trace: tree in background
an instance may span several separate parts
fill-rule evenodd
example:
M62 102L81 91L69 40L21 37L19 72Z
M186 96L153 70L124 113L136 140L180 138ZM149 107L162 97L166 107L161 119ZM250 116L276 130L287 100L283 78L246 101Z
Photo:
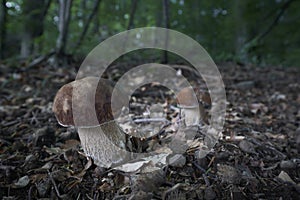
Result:
M75 46L73 53L75 53L78 48L79 48L83 41L85 37L93 19L98 12L99 7L101 0L95 0L92 12L90 14L88 17L87 21L86 21L82 32Z
M65 48L67 44L68 32L70 20L71 12L72 0L59 0L59 16L58 29L59 33L58 37L56 41L56 64L58 65L62 64L62 65L66 64L65 61ZM60 61L63 61L61 64Z
M113 0L109 1L93 0L60 0L56 1L46 0L18 0L14 1L2 0L0 8L0 32L1 36L0 45L0 57L20 57L28 59L34 59L38 56L55 54L55 64L60 66L66 64L64 60L67 56L83 57L97 44L111 35L136 27L159 26L179 31L195 39L207 50L216 61L233 61L245 63L268 64L296 64L300 62L300 22L299 1L293 0L247 0L241 1L237 0L229 1L220 0L208 1L166 0L155 1L151 0L143 0L142 4L135 0L128 1ZM173 55L156 51L155 55L150 58L165 63L172 61ZM46 56L45 61L51 56Z
M136 11L137 6L137 2L139 1L136 0L132 0L131 3L131 11L129 16L129 20L127 28L127 30L132 29L134 26L134 19Z
M165 28L169 29L170 27L170 14L169 9L170 11L169 6L169 0L163 0L163 4L164 24ZM165 51L164 50L162 60L161 62L163 63L167 63L169 62L168 53L169 52ZM165 49L168 49L168 39L169 37L168 32L167 30L166 34Z
M44 31L44 19L47 12L45 10L49 9L46 6L48 5L46 0L38 0L40 1L32 0L24 0L22 5L22 9L23 13L22 12L23 25L22 34L21 51L20 56L21 54L21 58L26 58L31 55L32 55L34 48L34 39L42 35Z
M2 0L0 6L0 59L3 59L5 55L4 53L5 51L6 33L6 25L7 13L6 0Z

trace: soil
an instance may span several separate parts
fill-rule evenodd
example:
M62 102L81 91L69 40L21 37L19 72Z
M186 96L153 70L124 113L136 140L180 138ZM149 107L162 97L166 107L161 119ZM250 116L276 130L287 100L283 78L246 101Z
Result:
M116 170L100 168L93 164L92 159L86 157L82 149L75 129L62 127L58 124L52 111L52 103L55 95L59 88L65 84L74 80L76 75L75 67L61 68L56 68L45 65L41 65L28 69L24 66L9 67L4 64L0 64L0 120L0 198L5 199L299 199L300 193L300 68L268 67L259 67L251 65L242 66L231 63L217 64L226 87L227 103L227 110L225 127L218 142L207 156L200 159L195 156L195 151L189 151L183 154L187 161L179 166L168 166L163 169L163 175L146 179L140 178L139 184L145 186L136 188L132 176ZM152 94L148 99L156 101L159 96L154 94L156 90L150 87L145 87L142 91L148 91ZM117 68L122 72L131 64L126 63ZM137 102L144 102L138 91L136 95ZM183 69L183 75L189 75L190 72ZM107 77L114 77L109 71ZM166 107L170 104L168 100Z

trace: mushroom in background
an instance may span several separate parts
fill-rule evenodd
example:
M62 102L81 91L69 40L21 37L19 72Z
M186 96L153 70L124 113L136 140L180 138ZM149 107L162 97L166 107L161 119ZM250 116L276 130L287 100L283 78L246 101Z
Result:
M207 122L206 121L206 115L203 107L199 102L194 91L192 87L185 87L178 93L177 97L179 106L181 109L181 113L180 113L184 120L184 122L187 127L197 125L199 125L201 121Z
M94 77L89 77L78 80L76 80L63 86L57 93L53 105L53 111L59 123L63 126L74 126L77 128L78 132L84 152L94 160L95 164L101 167L114 167L127 162L130 158L131 154L126 149L126 135L114 120L115 114L123 108L117 106L119 105L124 105L120 102L112 102L116 105L112 106L111 100L111 96L114 88L109 80L101 79ZM125 97L119 91L117 101L122 101ZM75 101L76 106L72 105ZM77 114L73 116L74 112Z

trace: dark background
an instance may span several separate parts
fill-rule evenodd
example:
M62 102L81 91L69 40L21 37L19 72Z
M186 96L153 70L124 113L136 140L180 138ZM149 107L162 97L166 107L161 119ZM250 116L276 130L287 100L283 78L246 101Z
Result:
M299 66L300 56L300 1L296 0L225 0L203 1L169 0L157 1L147 0L140 1L136 0L68 0L64 1L48 0L19 0L13 1L1 0L0 23L1 34L0 49L0 58L13 60L18 59L29 61L40 56L55 52L56 65L66 65L65 57L81 61L92 48L107 38L122 31L133 28L150 26L167 27L181 32L188 35L200 43L217 62L228 61L261 65L292 66ZM159 60L166 61L157 50L152 55ZM141 59L150 55L140 54ZM177 62L171 59L169 61Z

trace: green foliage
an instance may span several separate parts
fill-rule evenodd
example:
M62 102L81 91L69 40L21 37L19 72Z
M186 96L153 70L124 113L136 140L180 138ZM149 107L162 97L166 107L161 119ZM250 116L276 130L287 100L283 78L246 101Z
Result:
M268 0L264 1L258 0L234 0L228 1L224 0L204 1L170 0L170 28L181 32L188 35L198 41L216 61L225 61L230 60L242 62L254 62L258 64L272 64L299 65L300 59L300 19L300 12L299 14L300 1L293 1L283 14L275 25L271 26L274 20L282 7L288 0ZM85 55L100 42L112 35L127 29L131 11L132 1L126 0L102 0L98 12L92 21L82 45L76 50L76 54ZM57 26L58 20L58 1L52 1L43 24L37 20L37 24L30 25L28 28L35 28L35 26L44 26L44 33L35 39L35 46L38 46L41 54L47 53L54 48L58 34ZM67 52L74 53L74 44L78 41L88 17L92 11L95 1L73 0L69 30ZM134 21L134 27L159 26L163 26L162 0L144 0L138 1ZM8 1L8 10L7 33L9 36L15 34L16 41L20 41L20 36L22 33L22 26L29 26L22 23L22 5L29 0L17 0L15 1ZM18 54L17 47L11 47L9 56ZM31 17L40 14L38 7L37 10L31 10ZM260 37L269 27L272 28L264 37ZM10 37L8 43L11 44ZM19 42L14 45L18 46Z

